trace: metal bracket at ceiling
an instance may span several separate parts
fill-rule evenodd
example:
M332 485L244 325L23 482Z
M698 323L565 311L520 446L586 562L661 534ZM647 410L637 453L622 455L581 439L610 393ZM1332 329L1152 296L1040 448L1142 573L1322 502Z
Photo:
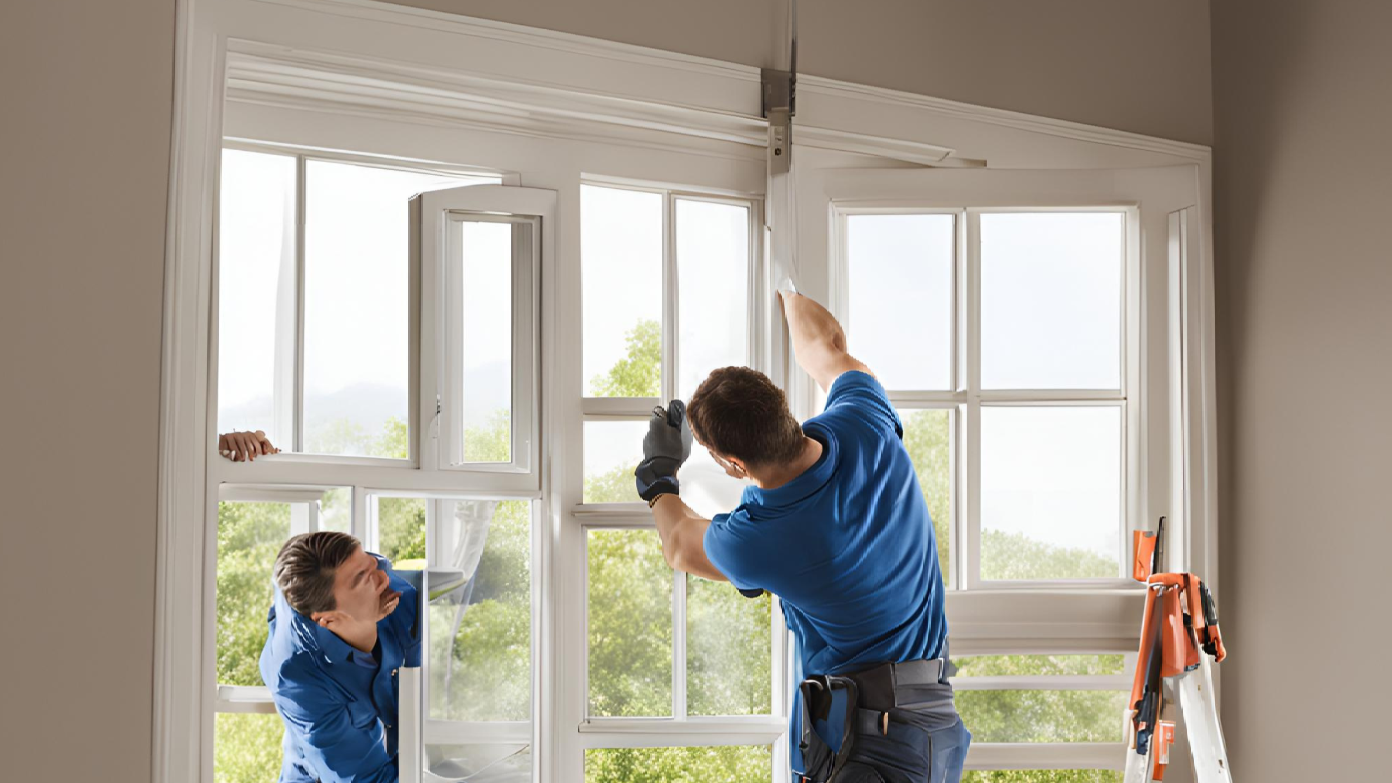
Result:
M770 175L788 173L791 167L792 147L792 121L796 107L797 57L797 0L785 0L786 4L777 10L775 16L775 67L761 69L762 95L762 114L768 121L768 171ZM783 48L785 31L787 49Z
M762 105L763 115L768 121L768 139L769 173L774 174L787 173L791 166L792 119L795 112L795 94L796 74L791 71L765 68L761 70L762 88Z

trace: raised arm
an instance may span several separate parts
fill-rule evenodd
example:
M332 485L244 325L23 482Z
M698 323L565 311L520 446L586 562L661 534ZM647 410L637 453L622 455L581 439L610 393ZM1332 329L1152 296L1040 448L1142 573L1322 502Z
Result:
M818 384L825 393L836 378L846 371L857 370L873 375L868 367L848 353L846 337L839 323L824 307L808 297L789 291L780 291L779 294L792 341L796 361Z

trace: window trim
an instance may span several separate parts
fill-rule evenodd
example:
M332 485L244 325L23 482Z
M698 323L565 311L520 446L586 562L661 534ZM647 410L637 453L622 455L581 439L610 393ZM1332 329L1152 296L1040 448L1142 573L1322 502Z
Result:
M761 151L752 158L736 147L763 145L757 69L582 37L404 7L368 6L349 0L212 0L182 7L177 19L176 78L163 320L152 780L159 783L212 778L212 713L207 707L210 594L201 588L211 566L205 530L187 523L217 512L206 478L218 473L215 421L207 416L208 339L216 333L216 307L207 305L213 264L209 238L228 74L238 77L226 98L257 110L237 123L293 122L285 136L361 139L337 145L382 151L405 140L443 151L442 137L471 138L494 160L554 186L566 183L561 171L597 148L580 138L605 138L621 145L626 160L612 162L615 174L644 174L658 149L703 164L697 179L711 182L754 160L762 171ZM1204 530L1185 546L1209 585L1218 584L1213 326L1212 164L1210 148L814 77L806 77L807 114L798 155L817 161L825 148L919 163L960 164L965 157L1011 167L1101 168L1174 164L1195 168L1200 199L1187 216L1186 288L1193 294L1184 339L1192 430L1188 443L1194 491L1187 505ZM462 121L448 96L395 105L389 90L374 98L358 89L368 76L389 83L429 78L440 93L468 93L478 85L514 100L588 107L583 117L571 111L564 129L547 113L526 132L487 119ZM535 773L545 783L578 783L583 772L580 738L554 719L566 709L560 704L538 719L555 743L536 747ZM263 103L245 64L259 57L282 69L292 56L344 75L334 91L312 79ZM281 467L286 481L373 484L380 472L369 466L345 466L340 476L309 464ZM516 134L546 137L557 149L539 173L530 169ZM788 382L799 413L811 408L805 380L794 375ZM267 479L270 460L241 465L237 481ZM547 609L559 650L574 643L555 615L562 602ZM546 592L574 577L571 565L558 558ZM575 545L567 530L546 514L561 546ZM799 214L804 227L818 218L803 198ZM802 282L819 291L818 272L803 269ZM567 427L574 411L563 403L555 421ZM570 671L556 658L546 660L546 673ZM775 776L786 745L781 738L774 748ZM824 172L803 168L804 183L818 180ZM555 86L536 83L539 66ZM421 64L410 73L395 66L404 61ZM818 251L803 240L804 260ZM561 305L561 321L574 316Z

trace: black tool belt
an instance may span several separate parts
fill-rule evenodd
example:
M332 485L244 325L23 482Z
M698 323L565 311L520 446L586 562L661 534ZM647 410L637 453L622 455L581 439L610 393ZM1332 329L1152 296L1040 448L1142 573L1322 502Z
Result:
M937 723L948 725L957 720L950 687L945 681L946 658L939 658L876 665L870 668L838 675L818 675L807 678L799 685L801 710L801 731L798 739L804 769L798 772L802 783L830 783L854 753L856 734L888 734L890 722L902 720L906 713L914 713L916 723L927 726ZM814 731L814 721L825 721L829 716L838 690L845 691L842 740L836 752Z

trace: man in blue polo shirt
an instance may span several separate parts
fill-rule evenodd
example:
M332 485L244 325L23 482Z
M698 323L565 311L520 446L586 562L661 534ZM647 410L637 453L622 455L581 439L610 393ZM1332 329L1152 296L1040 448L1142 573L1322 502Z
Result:
M668 563L675 569L714 580L727 580L748 596L766 590L778 596L798 648L794 683L800 683L790 725L791 764L796 779L806 783L940 783L957 783L970 737L957 715L944 668L947 639L943 589L932 523L902 439L902 425L884 390L867 367L847 353L845 335L832 315L810 298L789 292L780 295L798 363L828 394L824 412L799 426L782 393L766 376L747 368L729 367L713 371L684 407L680 400L655 411L644 443L645 459L636 472L639 494L650 503ZM679 498L678 468L689 454L693 435L730 475L753 480L735 511L706 520L693 512Z
M400 666L419 666L418 594L415 588L390 570L388 560L364 551L357 539L340 532L318 532L292 537L281 549L274 566L276 594L269 618L270 632L260 659L260 671L285 725L280 783L398 783L397 758L397 725Z

